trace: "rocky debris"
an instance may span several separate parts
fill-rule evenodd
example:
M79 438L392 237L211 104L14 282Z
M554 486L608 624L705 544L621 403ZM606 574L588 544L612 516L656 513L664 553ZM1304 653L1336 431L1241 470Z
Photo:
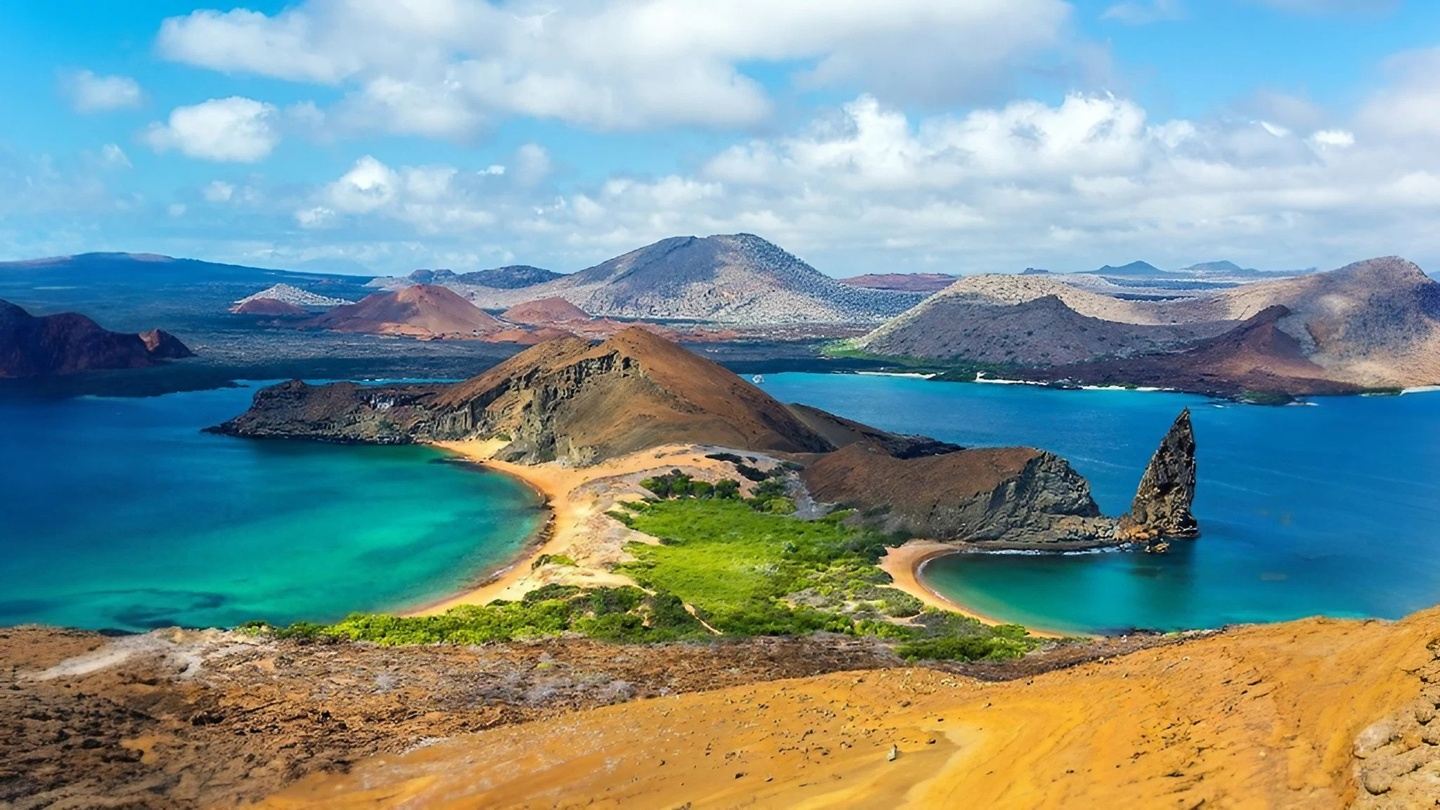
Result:
M1197 537L1199 533L1198 523L1191 511L1196 485L1196 446L1189 409L1185 408L1178 416L1152 457L1141 479L1129 513L1121 518L1116 529L1116 537L1123 542L1150 542L1164 539Z
M88 370L141 368L155 365L162 361L193 356L192 352L178 339L166 332L157 329L135 334L113 332L105 329L89 318L77 312L35 317L19 306L0 300L0 378L21 378L68 374Z
M246 304L263 299L277 301L307 310L330 308L353 303L349 300L317 294L286 283L280 283L235 301L231 308L231 312L238 312Z
M1396 713L1378 720L1359 734L1352 745L1353 767L1356 781L1361 787L1352 807L1379 810L1433 806L1440 793L1440 721L1436 720L1440 699L1440 637L1426 645L1431 658L1411 674L1420 684L1419 695Z

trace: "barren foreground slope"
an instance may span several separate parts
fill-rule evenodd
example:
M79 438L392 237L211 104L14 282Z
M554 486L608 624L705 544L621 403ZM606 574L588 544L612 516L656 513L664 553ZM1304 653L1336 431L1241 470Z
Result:
M850 672L763 683L582 711L441 742L398 756L379 756L359 763L346 775L314 775L269 800L274 807L482 806L773 807L1235 807L1429 806L1440 793L1440 725L1436 719L1440 611L1431 610L1395 624L1317 619L1247 628L1007 683L988 683L927 669Z

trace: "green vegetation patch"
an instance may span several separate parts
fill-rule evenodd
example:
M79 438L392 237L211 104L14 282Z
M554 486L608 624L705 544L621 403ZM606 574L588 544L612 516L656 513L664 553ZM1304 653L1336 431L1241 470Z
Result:
M440 615L405 617L373 613L356 613L331 626L304 622L277 629L264 623L251 623L242 628L269 633L278 638L363 641L386 645L431 644L478 644L529 639L575 633L603 640L632 643L661 642L703 638L710 635L675 596L663 593L651 594L632 586L588 589L552 584L528 593L520 602L498 601L487 604L455 607Z
M632 528L660 539L660 544L633 543L626 548L637 560L620 568L646 588L676 595L692 607L705 622L726 635L786 635L825 631L874 636L901 641L900 654L915 658L1005 659L1021 655L1037 644L1020 627L991 628L975 620L941 611L926 610L916 598L888 586L891 578L874 564L891 540L882 534L846 524L847 512L809 521L756 509L746 503L730 500L675 499L633 505L624 519Z

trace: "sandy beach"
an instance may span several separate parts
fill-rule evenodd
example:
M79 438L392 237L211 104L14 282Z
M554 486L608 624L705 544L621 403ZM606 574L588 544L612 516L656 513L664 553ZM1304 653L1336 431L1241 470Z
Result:
M928 540L914 540L888 550L885 556L880 559L879 566L892 577L893 586L920 600L928 606L961 614L991 625L1010 623L1001 619L972 609L940 594L928 587L923 581L921 569L929 561L938 557L958 553L954 545ZM1043 638L1059 638L1076 635L1025 625L1031 635Z

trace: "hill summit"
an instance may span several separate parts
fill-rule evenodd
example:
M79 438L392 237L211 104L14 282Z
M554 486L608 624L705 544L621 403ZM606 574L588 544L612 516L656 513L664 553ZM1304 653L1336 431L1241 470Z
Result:
M849 286L825 275L799 258L759 236L745 233L704 237L686 236L667 238L567 276L519 289L504 290L444 281L484 309L505 309L530 300L560 297L596 317L682 320L747 325L786 325L798 323L872 323L900 313L923 298L923 294Z

